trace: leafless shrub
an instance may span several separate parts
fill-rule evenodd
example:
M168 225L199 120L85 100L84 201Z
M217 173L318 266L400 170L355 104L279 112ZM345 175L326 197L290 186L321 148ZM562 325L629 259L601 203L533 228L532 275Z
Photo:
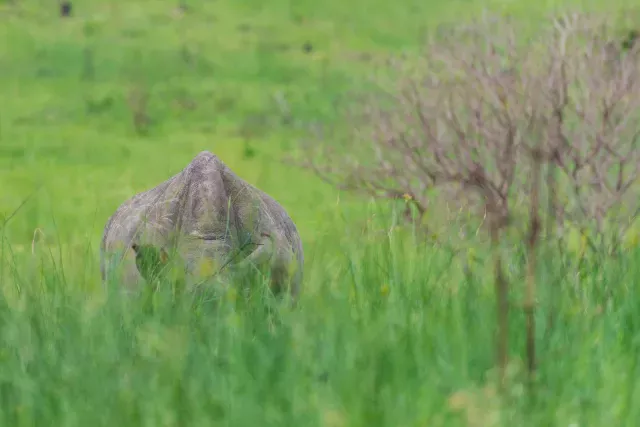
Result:
M640 135L640 72L638 60L638 47L636 42L625 51L611 41L611 26L607 21L592 23L575 14L556 24L553 43L549 54L553 67L553 83L548 91L551 106L553 130L549 145L553 163L562 173L566 187L560 187L559 195L564 203L558 204L556 213L559 218L573 223L585 231L593 227L596 236L601 239L608 235L614 238L608 243L616 243L639 213L638 194L634 191L640 166L640 154L637 148ZM589 239L592 248L598 242Z
M570 220L580 224L591 221L603 232L608 215L621 206L630 207L624 195L629 195L638 170L638 152L635 148L638 132L636 110L640 103L640 84L636 43L623 48L613 38L610 24L584 15L570 15L555 20L533 40L519 39L517 25L505 20L487 19L473 26L452 28L440 38L430 40L421 57L389 61L392 77L378 87L384 91L361 96L348 117L353 127L348 138L308 143L303 146L303 158L298 161L338 188L380 198L397 199L410 198L420 214L428 213L434 190L456 204L473 201L498 224L504 224L509 217L510 202L527 199L533 151L562 171L557 213L559 220ZM637 211L632 209L627 216L632 218Z
M634 190L640 165L636 146L639 132L640 78L637 59L638 43L619 44L613 36L611 21L573 13L551 21L532 38L522 37L516 24L506 19L485 18L471 25L451 28L445 36L430 39L421 56L388 61L390 74L379 76L378 90L357 99L347 121L352 127L347 139L329 137L303 144L302 156L297 161L337 188L381 199L407 199L421 217L434 210L449 219L462 209L479 213L486 223L494 252L494 262L497 308L497 364L503 372L507 365L508 289L498 248L508 224L521 217L528 218L528 267L524 309L527 316L527 352L530 374L535 370L534 314L535 294L535 254L544 218L552 238L561 239L563 226L570 222L582 230L593 229L599 237L611 232L618 237L638 212L637 194ZM546 194L549 208L544 216L539 201ZM529 214L520 206L529 205ZM547 180L541 179L546 169Z

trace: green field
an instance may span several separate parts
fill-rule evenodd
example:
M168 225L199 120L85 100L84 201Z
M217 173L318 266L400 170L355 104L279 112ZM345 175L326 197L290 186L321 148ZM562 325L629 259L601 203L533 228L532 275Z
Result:
M282 163L283 156L295 148L309 123L317 121L341 130L347 125L333 106L348 90L360 88L379 58L420 47L421 38L440 24L473 17L485 7L511 13L532 29L555 7L626 12L634 1L478 1L286 0L184 1L181 9L178 1L78 1L70 18L60 18L56 2L0 0L0 226L0 281L5 296L0 302L0 426L308 426L637 426L640 422L640 307L635 290L640 291L640 252L631 252L614 261L580 263L543 254L539 274L538 347L540 362L535 396L528 395L523 380L524 316L518 308L521 287L514 286L509 390L499 399L495 391L493 282L488 264L466 276L456 258L396 226L393 212L370 201L337 192L310 173ZM305 247L305 276L300 303L296 308L265 311L264 304L227 294L215 310L207 299L172 301L162 293L153 313L137 300L105 295L100 285L98 248L104 224L122 201L178 173L201 150L213 151L239 175L280 201L297 224ZM507 262L512 283L521 282L524 264L521 248L511 248ZM626 13L627 24L640 26L640 14Z

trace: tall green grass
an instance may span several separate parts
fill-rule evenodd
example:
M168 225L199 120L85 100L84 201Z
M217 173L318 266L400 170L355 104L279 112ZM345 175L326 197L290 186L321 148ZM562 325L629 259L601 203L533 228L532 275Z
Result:
M466 273L459 258L420 241L406 228L391 227L388 219L380 220L369 231L352 232L340 240L320 241L311 255L300 301L295 308L257 293L248 299L238 292L215 289L174 299L167 288L162 288L151 306L140 297L122 295L116 285L87 291L91 286L67 280L53 253L14 254L6 243L3 250L3 297L0 301L0 423L7 426L110 426L252 426L507 426L636 425L640 420L638 405L640 329L639 303L640 253L636 251L606 263L546 254L538 276L541 290L537 322L540 366L534 395L528 394L520 361L524 348L524 317L517 308L525 264L519 248L507 248L514 309L510 329L512 366L507 394L502 401L495 396L493 335L495 316L492 280L482 262Z

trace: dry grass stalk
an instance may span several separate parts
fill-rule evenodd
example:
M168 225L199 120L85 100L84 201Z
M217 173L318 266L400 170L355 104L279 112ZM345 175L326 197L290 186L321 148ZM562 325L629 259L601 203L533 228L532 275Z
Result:
M149 114L149 94L147 90L141 86L135 85L128 90L128 97L127 99L129 108L131 113L132 123L136 133L143 135L148 131L151 121Z

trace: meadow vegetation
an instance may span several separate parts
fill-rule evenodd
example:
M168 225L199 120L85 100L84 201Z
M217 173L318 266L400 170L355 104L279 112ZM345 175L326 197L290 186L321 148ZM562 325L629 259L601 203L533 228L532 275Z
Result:
M484 8L511 15L519 42L531 40L557 4L524 2L312 1L119 2L98 0L74 4L68 17L47 1L0 1L0 282L3 293L0 302L0 424L10 426L160 425L371 426L565 426L636 425L640 421L638 355L640 257L635 228L617 218L571 215L596 203L575 193L570 179L542 187L540 199L555 194L566 208L545 212L531 197L537 162L510 177L508 216L500 192L475 194L453 218L442 201L462 201L426 190L425 179L387 137L362 146L355 120L342 113L358 93L373 94L378 88L368 77L395 55L404 54L407 75L423 72L424 38L478 16ZM176 174L202 149L216 153L239 175L279 200L299 227L305 250L305 276L298 306L286 307L269 296L247 299L237 289L213 289L176 298L167 286L149 299L120 296L116 284L100 284L98 245L104 223L122 201ZM562 8L614 12L612 39L622 40L640 21L630 2L566 2ZM308 166L334 141L332 180L292 163ZM493 150L470 159L489 159L488 180L504 178L496 154L504 155L505 144L496 143ZM553 144L524 151L527 160L544 158L544 173L553 165ZM618 149L631 134L635 99L626 102L625 131L615 135ZM536 93L532 80L526 91L512 91L508 111L531 113L517 96ZM479 178L462 157L449 156L467 181ZM387 121L364 121L385 131L408 111L400 109ZM585 135L576 115L567 129L577 141ZM505 85L505 80L479 80L488 92ZM309 129L331 129L323 138L309 140ZM360 190L402 183L392 193ZM457 104L464 120L476 104ZM631 207L622 197L611 197L613 207ZM554 224L534 239L539 222ZM633 201L636 177L630 174L629 199ZM584 105L597 117L601 105ZM637 164L635 148L624 155ZM361 161L339 163L355 153ZM439 178L452 178L442 167ZM263 291L260 279L250 284Z

